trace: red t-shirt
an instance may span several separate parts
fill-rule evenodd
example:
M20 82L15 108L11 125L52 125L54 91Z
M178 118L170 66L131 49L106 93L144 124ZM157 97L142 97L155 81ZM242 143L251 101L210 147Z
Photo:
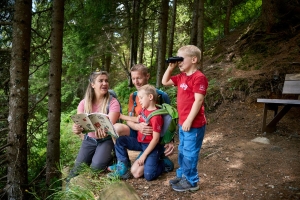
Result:
M161 115L158 115L151 117L150 121L148 125L152 127L153 131L160 133L163 125L163 117ZM138 142L145 143L150 143L151 139L152 141L153 136L152 134L150 135L144 135L139 131L138 130L138 134L137 138ZM155 110L149 111L145 109L141 111L139 115L140 115L139 120L140 124L141 122L145 122L145 119L142 117L141 112L144 112L144 115L147 117L150 113L154 111Z
M177 106L179 117L179 124L182 125L183 123L187 118L191 110L193 104L195 100L194 95L194 93L199 93L205 95L208 87L208 83L207 79L203 73L198 70L196 72L189 76L186 75L186 73L181 73L177 75L171 77L171 79L174 83L175 87L176 85L178 90L177 93ZM204 101L198 113L192 123L191 127L195 128L199 128L206 124L206 119L204 111Z

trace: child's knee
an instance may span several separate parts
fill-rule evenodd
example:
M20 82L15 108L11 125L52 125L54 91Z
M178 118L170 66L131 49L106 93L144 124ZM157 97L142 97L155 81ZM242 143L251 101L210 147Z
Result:
M143 176L144 172L144 169L141 165L140 167L136 162L132 165L131 170L131 172L134 178L139 178Z
M155 179L156 178L155 173L144 173L144 177L147 181L151 181Z

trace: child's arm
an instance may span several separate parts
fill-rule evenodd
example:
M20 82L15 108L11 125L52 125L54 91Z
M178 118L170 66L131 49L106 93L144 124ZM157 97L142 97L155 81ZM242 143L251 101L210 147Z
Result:
M140 122L138 121L139 117L137 116L138 117L134 116L128 116L121 114L120 115L120 119L127 121L131 121L136 123Z
M201 107L203 103L205 95L204 97L204 95L199 93L195 93L194 96L195 96L195 100L193 104L190 112L187 118L182 125L182 129L185 131L189 131L192 123L197 114L198 114Z
M144 162L149 154L155 147L159 142L160 138L160 133L158 132L153 131L153 137L147 148L145 149L143 153L138 160L138 163L140 166L145 164L144 163Z
M172 72L175 68L177 65L177 63L169 63L169 65L163 76L162 80L162 84L166 86L174 85L174 82L170 79L171 77Z

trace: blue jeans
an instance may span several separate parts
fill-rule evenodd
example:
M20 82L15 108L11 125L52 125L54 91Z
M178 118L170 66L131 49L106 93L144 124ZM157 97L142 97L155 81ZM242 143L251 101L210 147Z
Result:
M137 132L138 131L134 130L128 126L130 130L130 137L137 138Z
M182 126L179 125L179 136L178 157L178 161L179 167L176 171L177 178L178 177L186 177L187 180L194 186L199 182L199 178L197 168L198 161L199 157L199 153L201 148L204 137L205 131L205 125L200 128L191 128L190 131L186 132L182 130Z
M147 181L150 181L156 178L163 173L164 165L163 160L160 159L163 153L163 146L159 144L156 145L156 146L147 157L144 164L144 176ZM116 140L115 149L116 155L118 160L126 164L130 162L127 150L142 151L143 151L147 148L149 144L147 143L142 143L138 142L137 138L130 137L126 136L121 136Z

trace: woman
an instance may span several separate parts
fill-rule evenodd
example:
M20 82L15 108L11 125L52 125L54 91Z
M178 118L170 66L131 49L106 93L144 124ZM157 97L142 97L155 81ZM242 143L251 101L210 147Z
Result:
M89 83L87 87L84 99L80 102L77 109L77 113L92 113L99 112L108 114L110 119L113 124L115 124L119 118L120 114L120 105L116 98L110 97L110 93L108 91L109 87L108 78L108 72L96 70L98 71L91 73L89 79ZM84 163L88 165L94 170L104 170L113 163L113 156L112 152L114 148L114 144L111 137L107 134L101 129L98 129L97 132L91 132L84 135L82 143L78 154L76 159L74 168L72 169L68 178L69 179L77 175L78 175L78 171L81 165ZM72 131L76 134L82 134L83 128L73 123Z

